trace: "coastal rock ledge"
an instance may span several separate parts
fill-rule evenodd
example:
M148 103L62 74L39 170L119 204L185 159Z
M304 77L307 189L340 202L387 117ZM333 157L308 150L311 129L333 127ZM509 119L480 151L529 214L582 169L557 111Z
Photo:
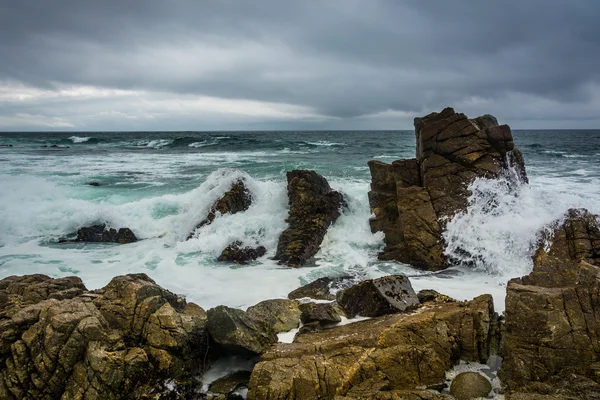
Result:
M12 400L29 399L141 399L150 393L155 398L168 391L172 399L183 398L164 385L168 380L181 390L192 387L194 376L201 373L207 349L206 314L200 307L183 299L160 287L144 273L115 277L105 288L89 292L78 277L54 279L44 275L14 276L0 280L0 399Z
M438 113L433 113L414 120L416 139L416 158L399 160L389 164L374 160L368 163L372 179L369 201L374 215L370 222L372 232L384 231L386 247L379 257L383 260L396 260L426 270L441 270L448 266L441 234L445 223L457 213L466 209L469 194L468 185L477 177L497 178L508 171L513 173L513 182L527 182L523 156L515 145L508 125L500 125L491 114L471 119L449 107Z

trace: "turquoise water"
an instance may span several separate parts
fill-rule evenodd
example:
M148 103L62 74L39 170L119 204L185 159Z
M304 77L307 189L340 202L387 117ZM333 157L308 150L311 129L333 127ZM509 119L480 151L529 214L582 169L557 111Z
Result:
M525 156L531 184L514 193L505 193L501 185L485 181L474 182L481 198L473 200L469 212L453 221L445 237L454 246L468 247L481 261L474 270L458 266L449 273L428 276L405 265L379 262L375 256L384 244L382 234L371 234L367 223L370 215L367 198L370 180L367 161L375 158L386 162L415 156L413 131L367 131L359 132L216 132L0 133L0 149L0 277L16 274L43 273L53 276L80 275L89 288L101 287L117 274L144 271L162 285L206 307L222 304L245 307L267 298L284 297L296 286L324 275L350 273L360 279L398 272L409 273L416 288L433 287L460 298L470 298L485 291L494 294L498 308L502 308L505 279L526 273L530 265L529 257L538 231L568 208L578 205L600 213L600 131L515 131L515 140ZM272 260L279 234L286 226L287 205L285 171L299 168L317 170L348 197L350 207L328 233L314 264L296 270L278 266ZM213 224L202 229L198 237L185 242L188 232L204 217L211 204L238 178L245 178L255 200L248 212L220 217ZM129 226L142 241L129 245L56 245L57 239L75 231L78 227L104 221L115 228ZM243 268L214 262L221 250L232 241L264 245L269 251L258 263ZM480 203L488 196L498 199L501 206L493 213L486 212ZM99 182L99 187L88 186L88 182Z

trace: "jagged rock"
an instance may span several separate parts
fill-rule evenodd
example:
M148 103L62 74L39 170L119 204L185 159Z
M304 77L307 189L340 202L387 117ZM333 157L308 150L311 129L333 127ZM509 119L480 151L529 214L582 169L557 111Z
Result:
M345 287L349 287L352 280L351 276L332 277L325 277L319 278L312 282L294 290L287 295L289 299L311 298L317 300L335 300L335 296L331 291L331 289L340 289Z
M293 267L297 267L302 265L317 253L329 226L333 224L340 215L340 209L344 203L342 194L331 189L326 179L314 171L304 170L287 171L287 187L290 210L287 220L289 227L281 234L274 259L279 260L279 264L283 264Z
M549 239L553 241L547 252L542 245L534 257L533 272L527 276L510 281L507 288L506 307L506 329L504 349L505 357L500 373L501 378L511 391L527 392L542 385L558 390L557 383L550 383L554 377L567 373L589 378L598 382L600 378L598 372L600 365L600 267L589 263L599 261L594 255L600 250L600 243L596 239L600 233L595 217L586 212L570 210L566 216L566 220L556 228Z
M471 400L483 397L487 397L492 390L492 386L488 379L482 375L476 372L464 372L457 375L453 380L450 387L450 393L458 400Z
M223 250L221 254L218 258L218 261L234 262L238 264L244 265L251 261L263 256L266 252L266 248L263 246L259 246L255 248L249 247L241 247L243 243L236 241L228 246Z
M83 227L77 231L77 237L76 241L85 242L92 242L115 243L126 244L138 241L135 235L129 228L121 228L117 231L116 229L112 228L107 229L106 225L96 225L89 227Z
M189 235L187 239L191 238L197 229L212 223L217 216L217 212L221 214L234 214L242 211L246 211L250 206L252 202L252 197L243 180L237 180L225 194L214 203L205 219L196 226Z
M470 120L463 114L457 113L451 108L446 108L440 113L433 113L421 118L416 118L414 123L417 143L416 158L394 161L391 165L376 160L368 162L372 178L369 201L375 217L370 220L372 232L384 231L386 247L379 257L383 260L396 260L426 270L441 270L448 266L441 234L446 222L457 213L466 210L468 194L468 185L477 177L497 178L512 166L521 181L527 181L522 153L514 146L510 129L507 125L499 126L495 118L489 115Z
M40 275L8 278L0 281L0 398L10 400L23 399L105 399L140 398L152 392L156 397L167 379L183 385L202 370L202 362L206 350L205 313L201 308L184 300L161 288L144 274L115 277L105 288L95 292L87 292L79 279L74 277L53 280Z
M275 331L267 322L255 319L250 315L242 310L237 309L224 306L218 306L207 311L208 319L207 328L212 339L227 351L237 353L249 353L260 354L278 341L278 338Z
M253 400L294 398L303 399L331 398L350 395L349 390L370 380L385 381L389 384L386 388L378 387L371 397L354 397L359 398L378 398L379 391L413 390L417 387L444 382L446 371L461 360L483 362L487 360L492 339L491 322L495 317L491 295L484 295L468 302L433 303L422 307L415 313L387 315L312 333L298 335L292 344L277 344L264 353L254 368L250 380L248 398Z
M315 322L322 326L341 322L341 318L338 312L331 303L314 303L310 302L308 303L304 303L299 306L301 312L300 319L303 324L309 324Z
M360 315L366 317L376 317L381 315L401 312L413 309L417 307L419 303L418 298L412 287L408 278L403 275L393 275L371 280L365 281L337 293L337 302L350 318Z
M248 308L246 312L249 317L257 321L261 321L267 324L275 333L286 332L298 327L300 319L301 313L298 302L293 300L283 299L274 299L270 300L266 300Z

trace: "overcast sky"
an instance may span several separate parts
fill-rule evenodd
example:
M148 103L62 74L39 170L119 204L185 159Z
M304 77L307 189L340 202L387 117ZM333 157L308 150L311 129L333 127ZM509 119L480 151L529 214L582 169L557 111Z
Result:
M491 113L514 128L600 128L600 1L507 0L499 1L301 0L204 1L114 0L91 1L79 0L1 0L0 5L0 130L170 130L293 129L412 129L412 118L450 106L470 116Z

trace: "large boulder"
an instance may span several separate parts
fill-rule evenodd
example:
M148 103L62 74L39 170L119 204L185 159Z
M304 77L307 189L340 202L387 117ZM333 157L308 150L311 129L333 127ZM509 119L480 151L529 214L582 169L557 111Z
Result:
M294 299L309 298L319 300L335 300L336 297L333 291L342 289L350 286L354 279L350 276L346 275L347 276L331 277L323 277L315 280L294 290L288 294L288 299Z
M246 187L243 180L239 180L232 184L231 188L213 204L208 213L207 217L196 226L189 235L188 239L192 238L196 230L206 225L210 225L214 220L219 212L220 215L227 214L234 214L242 211L246 211L250 206L252 202L252 197L250 192Z
M506 307L505 359L500 374L502 381L514 392L541 392L541 387L546 387L543 391L549 394L561 393L562 398L592 398L582 387L600 388L600 265L597 255L600 248L600 231L597 217L583 210L569 210L564 221L555 228L553 234L548 239L551 243L543 243L534 256L533 272L527 276L510 281L507 288ZM585 382L581 385L569 384L576 377L577 382ZM572 392L577 386L586 394ZM585 383L594 380L596 385Z
M416 308L419 304L419 300L408 278L403 275L393 275L371 280L367 280L337 293L337 302L340 306L350 318L354 317L358 315L365 317L375 317L387 314L402 312Z
M333 224L340 215L340 210L344 202L342 194L331 189L326 179L314 171L306 170L287 171L287 187L290 210L287 220L289 227L281 234L274 259L279 260L279 264L297 267L302 265L317 253L329 226Z
M77 232L77 237L76 241L83 242L117 243L124 244L132 243L137 241L135 234L128 228L121 228L117 230L113 228L108 228L103 224L99 225L94 225L90 227L82 227Z
M450 107L439 113L433 113L414 121L417 145L416 158L396 161L390 164L377 161L368 162L372 179L369 201L374 215L370 222L372 232L384 231L386 247L379 257L383 260L396 260L426 270L441 270L448 266L441 234L447 221L466 208L469 194L468 186L476 177L497 178L504 174L512 176L515 183L527 181L522 153L514 145L510 128L506 125L499 125L494 117L488 115L469 120L464 114L457 113Z
M426 391L417 391L418 387L444 383L446 371L461 360L485 362L489 355L490 344L493 340L495 315L491 296L484 295L467 302L457 302L429 303L413 313L387 315L312 333L300 334L292 344L277 344L264 353L252 372L249 385L248 400L275 399L332 399L336 396L346 396L350 398L382 398L439 399L448 397L427 397ZM415 391L414 396L409 397L411 391Z
M486 377L479 373L470 371L461 373L454 378L450 387L450 393L458 400L472 400L487 397L492 390L492 386L490 382Z
M160 394L165 382L169 380L184 387L191 383L194 375L202 372L204 356L207 349L205 325L207 317L201 308L180 298L157 285L144 274L115 277L104 289L88 293L79 279L73 277L54 280L44 276L9 277L0 281L0 399L104 399L141 398L151 393Z

